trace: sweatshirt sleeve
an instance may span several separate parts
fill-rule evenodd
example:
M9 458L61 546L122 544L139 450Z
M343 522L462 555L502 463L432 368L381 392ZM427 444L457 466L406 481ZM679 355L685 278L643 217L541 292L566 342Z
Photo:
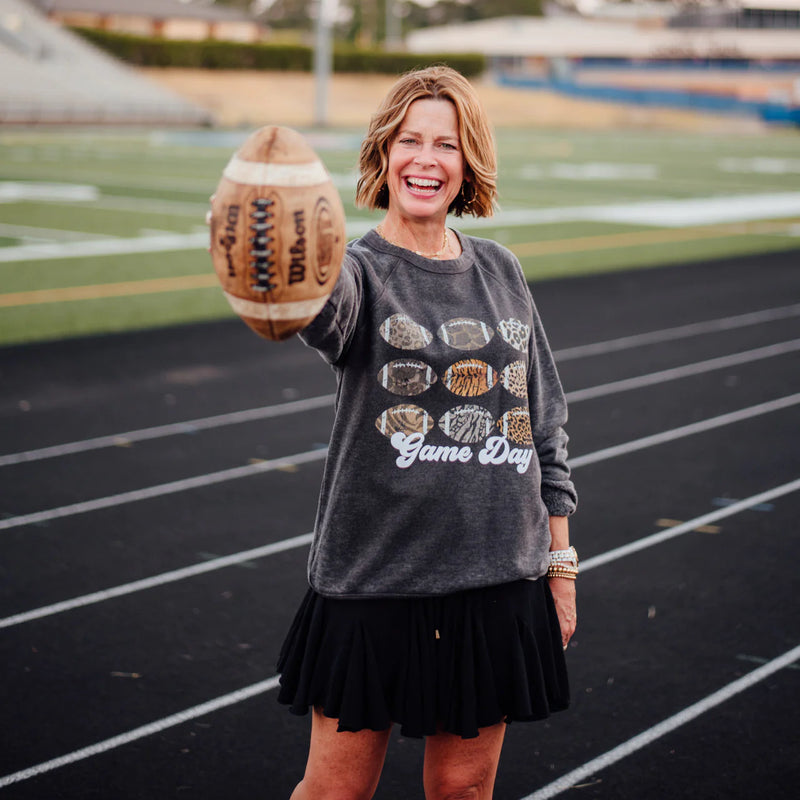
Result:
M568 437L563 427L567 421L567 404L552 354L535 304L531 299L533 322L530 342L528 388L534 446L541 466L541 497L551 516L570 516L577 508L577 494L573 483L570 478L567 450Z
M329 364L336 365L344 355L356 329L363 296L363 282L359 262L350 254L346 252L339 277L329 298L316 318L299 333L301 340L309 346L317 350Z

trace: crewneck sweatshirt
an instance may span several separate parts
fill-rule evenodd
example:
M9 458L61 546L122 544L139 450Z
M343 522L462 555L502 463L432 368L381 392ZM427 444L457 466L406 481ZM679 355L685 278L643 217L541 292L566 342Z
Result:
M577 497L567 462L567 407L557 371L538 313L516 256L495 242L458 233L463 255L453 260L433 260L387 242L373 230L348 244L340 276L321 314L299 335L331 365L337 378L335 417L322 483L308 567L309 584L321 594L338 597L385 597L430 596L540 576L546 573L550 543L548 516L568 516L576 510Z

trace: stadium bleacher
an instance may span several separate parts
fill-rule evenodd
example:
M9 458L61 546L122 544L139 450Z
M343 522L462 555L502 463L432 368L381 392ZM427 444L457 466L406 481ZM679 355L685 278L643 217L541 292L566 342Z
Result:
M192 104L141 76L137 72L98 50L71 32L52 23L25 0L0 0L0 99L0 123L162 124L183 125L209 124L213 121L209 112Z

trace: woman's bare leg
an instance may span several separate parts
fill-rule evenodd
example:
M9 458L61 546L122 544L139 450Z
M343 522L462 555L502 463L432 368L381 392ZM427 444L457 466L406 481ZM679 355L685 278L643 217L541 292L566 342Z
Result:
M464 739L456 735L441 732L426 739L424 770L425 800L491 800L506 727L505 722L481 729L478 738Z
M338 800L370 800L377 788L385 757L391 729L381 731L337 732L338 720L324 716L318 709L314 709L308 760L304 777L291 796L290 800L324 800L329 797Z

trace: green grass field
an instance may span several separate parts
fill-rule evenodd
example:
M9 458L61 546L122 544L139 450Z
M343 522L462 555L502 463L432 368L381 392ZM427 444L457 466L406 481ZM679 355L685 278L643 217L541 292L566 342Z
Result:
M203 131L126 132L7 128L0 131L0 345L225 317L232 315L217 286L204 244L207 202L228 159L246 133ZM501 213L488 223L452 220L453 227L499 240L516 252L530 280L657 265L800 247L800 133L779 130L767 135L718 137L650 132L499 132ZM352 206L360 131L308 133L341 191L353 235L379 219Z

